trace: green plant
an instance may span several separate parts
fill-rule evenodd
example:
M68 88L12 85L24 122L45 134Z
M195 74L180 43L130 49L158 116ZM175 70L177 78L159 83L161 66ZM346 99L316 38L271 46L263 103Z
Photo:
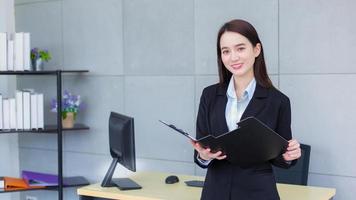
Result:
M50 53L49 51L44 49L42 50L38 48L35 48L31 49L31 60L35 60L39 58L40 58L45 61L47 62L52 58Z

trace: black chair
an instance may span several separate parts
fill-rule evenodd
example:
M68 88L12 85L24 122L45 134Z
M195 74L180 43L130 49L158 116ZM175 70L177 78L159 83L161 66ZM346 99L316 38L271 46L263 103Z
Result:
M273 168L277 183L281 183L293 184L302 185L307 185L308 180L309 164L311 147L310 145L302 144L301 145L301 156L296 165L288 169L279 168L273 166Z

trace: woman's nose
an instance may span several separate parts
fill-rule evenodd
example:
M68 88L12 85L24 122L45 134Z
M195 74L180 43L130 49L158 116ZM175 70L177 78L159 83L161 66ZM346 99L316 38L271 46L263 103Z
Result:
M239 59L239 55L238 52L232 52L231 59L234 60L238 60Z

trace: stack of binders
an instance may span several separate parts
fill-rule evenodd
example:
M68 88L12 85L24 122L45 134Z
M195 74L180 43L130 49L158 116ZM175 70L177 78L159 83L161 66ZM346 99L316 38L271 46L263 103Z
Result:
M33 130L44 129L44 94L34 92L34 90L18 90L15 94L15 98L3 98L0 93L0 130Z
M31 70L30 47L30 33L23 33L25 32L15 33L12 34L8 33L0 32L0 71L27 71Z

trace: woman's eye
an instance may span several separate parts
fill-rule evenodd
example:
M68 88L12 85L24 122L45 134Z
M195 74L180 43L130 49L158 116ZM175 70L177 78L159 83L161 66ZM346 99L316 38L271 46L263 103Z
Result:
M222 54L226 55L230 52L228 50L224 50L223 52L222 50Z
M241 51L242 51L246 48L243 47L241 47L236 50Z

